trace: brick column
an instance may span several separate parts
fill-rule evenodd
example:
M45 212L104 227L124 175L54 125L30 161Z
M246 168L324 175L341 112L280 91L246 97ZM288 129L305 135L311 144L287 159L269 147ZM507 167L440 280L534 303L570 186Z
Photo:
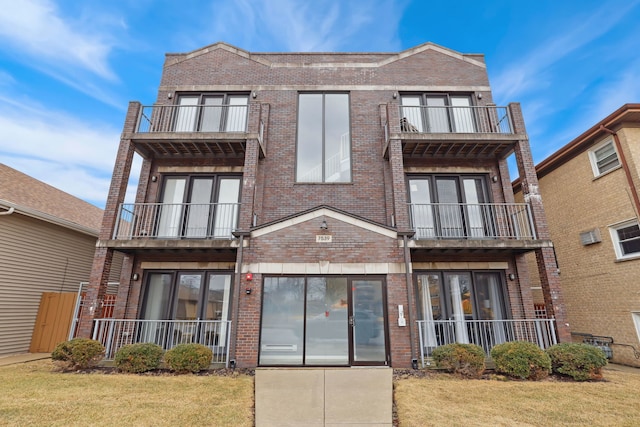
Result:
M126 318L126 310L128 302L128 298L130 289L133 285L131 276L132 276L134 256L130 255L125 255L123 261L121 273L119 280L119 285L113 317L116 319L122 319Z
M547 312L555 318L559 342L566 342L571 340L569 324L560 286L559 272L553 248L548 247L535 250L538 270L543 291ZM538 240L550 240L550 235L539 189L538 181L528 139L521 139L516 143L515 150L516 161L521 180L524 200L530 207ZM512 116L515 133L526 135L524 124L519 104L510 104L509 108Z
M238 230L249 230L252 224L254 209L254 204L256 181L259 153L259 145L258 141L254 139L249 139L247 143L242 181L242 188L240 212L238 226Z
M96 250L94 257L89 283L85 298L88 306L83 312L79 320L78 337L90 337L94 319L102 317L102 309L101 304L107 289L113 255L113 249L103 246L103 242L111 239L116 221L118 207L124 200L127 188L134 152L134 148L130 138L135 129L140 106L139 102L131 102L126 117L122 135L115 163L111 182Z
M397 230L411 230L407 204L406 187L401 141L397 139L391 139L389 145L389 159L391 172L393 201L393 207L395 218L395 222Z

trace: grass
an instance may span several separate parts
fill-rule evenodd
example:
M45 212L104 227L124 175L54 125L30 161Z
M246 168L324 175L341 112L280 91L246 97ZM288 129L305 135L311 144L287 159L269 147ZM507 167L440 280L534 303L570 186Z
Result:
M445 374L439 374L425 378L404 378L396 380L394 392L400 426L586 426L640 426L640 412L638 404L638 391L640 387L640 374L605 369L604 374L605 380L596 382L569 382L550 379L538 382L522 381L478 380L461 380Z
M118 374L110 375L54 372L52 361L46 360L0 367L0 426L112 426L116 425L139 426L167 426L190 425L225 426L253 426L253 377L244 375L234 376L223 376L169 375L161 376Z

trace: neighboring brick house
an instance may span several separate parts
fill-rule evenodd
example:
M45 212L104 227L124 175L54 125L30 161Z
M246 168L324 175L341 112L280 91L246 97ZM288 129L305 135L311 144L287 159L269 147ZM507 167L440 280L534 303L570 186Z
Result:
M43 292L77 292L81 281L88 282L103 210L0 163L0 356L28 352L41 298Z
M640 230L638 221L640 208L639 196L640 182L640 104L626 104L595 125L537 165L536 170L562 277L562 289L567 309L567 315L575 340L582 340L604 346L613 339L611 347L614 362L640 366ZM521 182L515 181L514 190L519 191ZM534 291L534 298L541 298L541 292Z
M527 339L543 347L570 338L560 293L558 276L521 111L517 102L501 108L493 103L483 55L458 53L430 43L397 53L251 53L221 42L189 53L167 55L156 102L151 106L129 104L93 267L88 297L97 301L104 294L114 252L126 254L114 320L102 320L100 310L81 318L80 333L105 341L110 359L121 345L150 340L168 348L180 342L200 342L214 349L214 361L240 367L266 366L387 365L405 367L427 362L433 348L451 342L474 342L488 350L498 342ZM549 313L558 320L536 319L524 253L535 252ZM523 179L529 183L526 203L515 204L506 158L514 152ZM123 203L134 152L143 158L136 203Z

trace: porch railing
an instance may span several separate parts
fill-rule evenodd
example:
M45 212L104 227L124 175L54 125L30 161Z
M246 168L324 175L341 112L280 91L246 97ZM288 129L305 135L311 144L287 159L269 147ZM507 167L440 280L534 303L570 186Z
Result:
M228 363L229 341L231 325L231 321L189 320L157 320L95 319L92 339L102 342L106 349L105 360L113 360L118 350L125 345L137 343L154 343L166 350L170 349L179 344L188 343L198 343L210 348L213 352L212 363Z
M524 320L421 320L417 321L419 332L420 348L422 364L424 366L434 349L440 346L453 343L465 343L480 345L487 355L494 346L505 342L518 341L529 341L544 349L558 343L555 331L554 319L526 319Z
M412 226L415 231L415 239L443 239L447 238L456 239L501 239L532 240L536 238L529 204L511 203L481 203L477 204L459 203L428 203L426 204L410 204L410 215Z
M143 106L140 112L136 132L143 133L166 132L246 132L248 105L155 105L153 106Z
M200 238L229 239L233 238L232 232L236 229L240 203L221 203L199 204L184 203L180 204L154 203L136 203L134 204L121 204L119 210L113 236L117 240L143 239L150 238L172 239L179 238Z
M514 134L511 117L507 107L491 106L400 106L400 114L401 120L400 124L401 132L432 133L478 133L501 134Z

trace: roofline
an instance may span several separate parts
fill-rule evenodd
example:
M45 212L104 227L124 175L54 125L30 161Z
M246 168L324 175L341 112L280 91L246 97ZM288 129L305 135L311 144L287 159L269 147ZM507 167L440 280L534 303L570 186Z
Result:
M593 144L594 140L610 134L601 128L610 128L623 122L625 117L630 113L640 112L640 103L627 103L597 123L570 142L543 160L535 166L536 173L539 178L543 177L586 150ZM519 191L521 183L520 177L511 183L515 191Z
M325 67L380 67L388 64L427 50L433 50L483 68L487 68L485 62L471 57L480 57L484 58L484 54L474 53L461 53L431 42L426 42L420 45L409 48L399 52L251 52L237 47L225 42L220 41L210 45L184 53L165 53L165 67L207 53L216 49L222 49L236 54L266 66L273 67L288 67L292 65L288 63L275 63L262 57L262 55L331 55L341 56L365 54L385 55L389 57L376 62L355 63L333 63L305 64L306 67L320 66ZM301 64L295 64L297 67Z
M14 208L14 214L18 213L27 216L50 223L85 234L96 238L97 239L99 235L99 230L94 229L69 221L28 207L13 203L4 199L0 199L0 206L5 207L8 209Z

